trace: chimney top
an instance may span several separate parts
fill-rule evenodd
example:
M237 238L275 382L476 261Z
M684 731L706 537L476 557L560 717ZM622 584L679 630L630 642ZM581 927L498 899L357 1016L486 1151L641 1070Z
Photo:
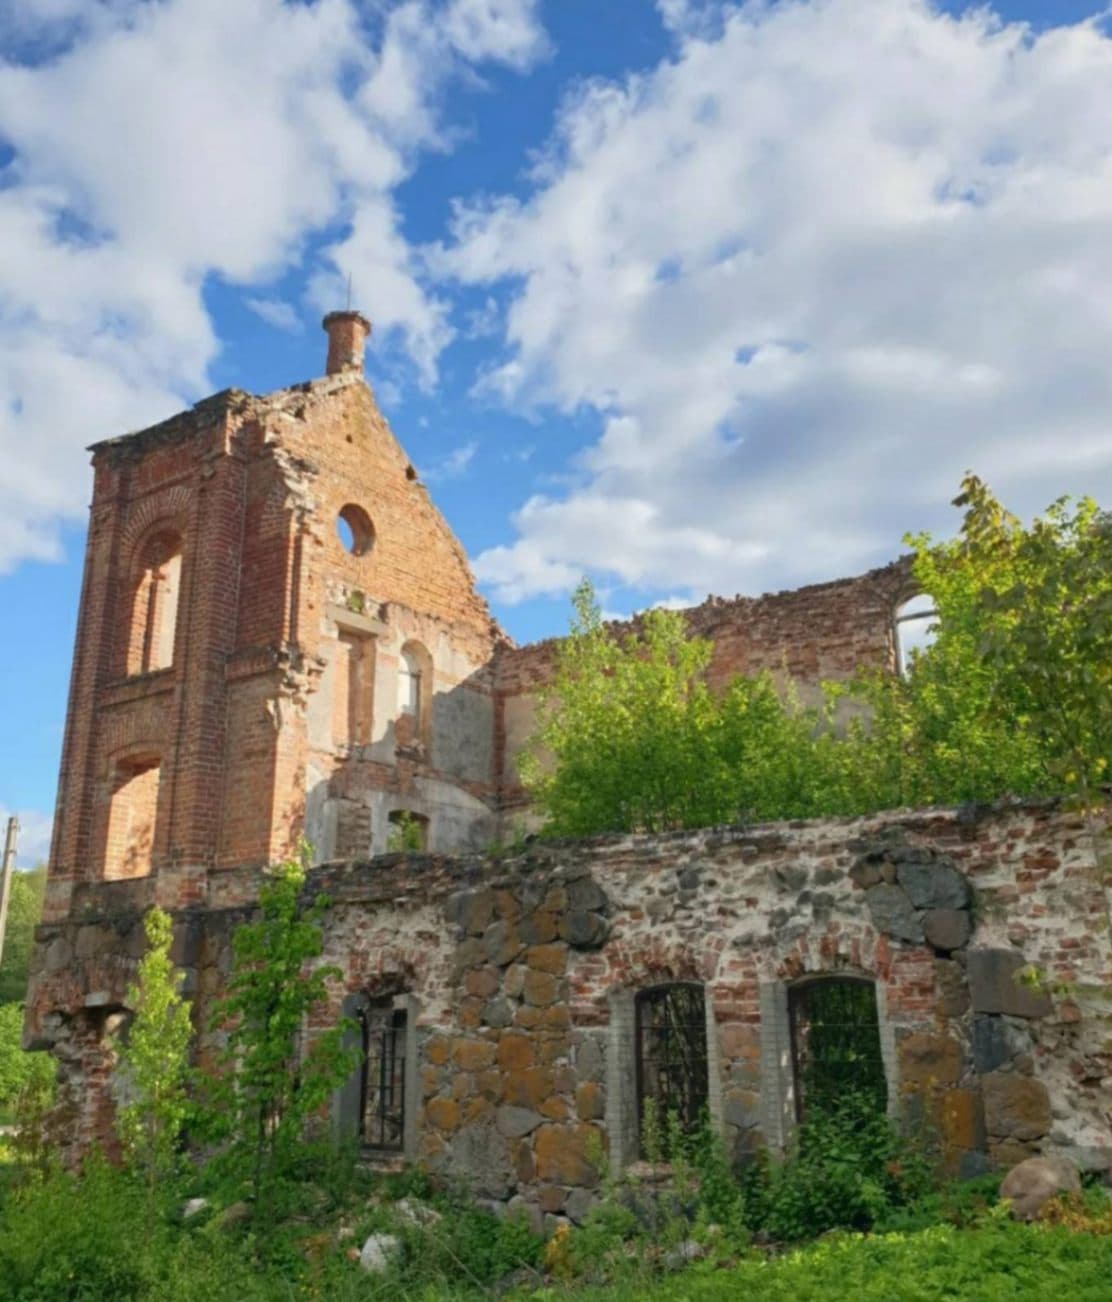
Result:
M328 336L328 348L326 368L327 376L351 370L362 373L365 343L372 330L370 322L357 310L332 311L323 318L322 325Z

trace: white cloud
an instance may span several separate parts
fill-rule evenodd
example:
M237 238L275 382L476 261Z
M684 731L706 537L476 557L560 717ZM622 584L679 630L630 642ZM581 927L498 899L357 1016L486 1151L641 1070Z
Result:
M415 257L400 231L393 192L414 168L418 149L449 146L438 124L437 103L448 78L473 75L470 64L492 59L520 69L544 50L532 0L413 0L391 11L378 37L355 0L284 4L279 0L83 0L0 1L0 158L5 144L15 155L0 171L0 451L7 470L0 488L0 570L25 557L55 555L59 520L81 518L87 498L85 443L159 419L209 390L208 369L219 347L201 292L210 277L253 289L251 306L274 324L292 325L288 310L260 290L304 258L307 237L334 229L351 231L326 251L309 292L316 309L336 305L348 274L379 335L401 344L427 383L449 336L445 306L423 287Z
M466 474L478 449L478 443L473 440L456 447L424 471L424 477L431 481L458 478Z
M299 333L303 328L304 322L292 304L277 298L247 296L244 300L245 305L265 322L276 329L291 333Z
M965 468L976 468L1020 511L1036 509L1063 491L1112 494L1112 41L1095 21L1034 34L982 10L955 20L921 0L795 0L728 7L662 1L659 8L676 35L675 55L644 75L581 86L564 107L529 198L493 197L459 207L454 245L433 255L441 272L477 286L508 285L507 354L483 385L509 402L597 410L603 434L579 459L576 483L564 495L529 499L516 515L517 541L481 554L475 568L502 601L568 587L584 569L635 584L751 591L854 572L895 555L904 528L953 529L948 503Z

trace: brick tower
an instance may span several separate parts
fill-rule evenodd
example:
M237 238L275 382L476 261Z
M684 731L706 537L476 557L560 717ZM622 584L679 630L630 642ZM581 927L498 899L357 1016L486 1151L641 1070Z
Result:
M482 844L494 835L493 722L488 663L503 637L475 589L466 558L386 424L362 375L368 321L355 311L327 315L327 374L262 398L229 389L154 427L94 445L95 478L49 875L47 921L70 916L82 883L133 879L135 893L173 908L204 902L210 873L279 859L307 835L318 859L365 856L388 847L391 826L404 814L408 838L425 837L432 849Z

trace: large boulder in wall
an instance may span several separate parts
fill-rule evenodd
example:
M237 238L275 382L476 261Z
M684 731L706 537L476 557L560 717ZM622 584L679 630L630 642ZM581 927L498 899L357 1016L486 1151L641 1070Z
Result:
M1038 1219L1049 1201L1061 1193L1078 1193L1081 1189L1080 1173L1074 1164L1064 1159L1055 1157L1033 1157L1020 1162L1007 1173L1000 1187L1000 1197L1010 1199L1013 1218L1026 1221Z

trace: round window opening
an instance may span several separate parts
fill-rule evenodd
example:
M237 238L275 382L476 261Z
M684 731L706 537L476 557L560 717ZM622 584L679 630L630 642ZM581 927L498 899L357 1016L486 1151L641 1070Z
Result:
M373 525L367 513L359 506L347 503L339 512L336 523L336 530L338 538L347 551L356 556L364 555L372 549L375 537Z

